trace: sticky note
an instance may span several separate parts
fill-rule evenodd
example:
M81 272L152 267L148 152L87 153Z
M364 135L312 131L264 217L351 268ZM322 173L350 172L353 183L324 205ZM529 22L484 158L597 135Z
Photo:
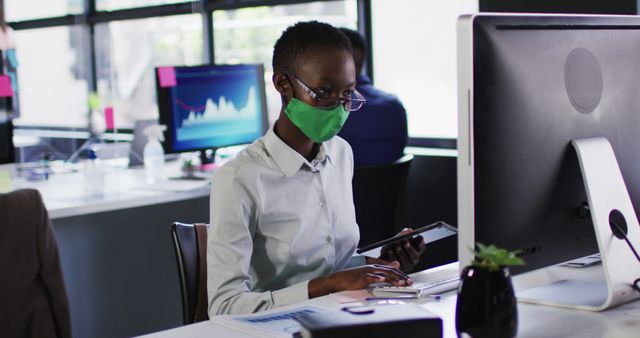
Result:
M98 94L94 92L91 92L89 95L88 103L91 110L95 110L99 108L100 104L100 100Z
M11 97L13 96L13 92L11 83L11 79L9 76L5 75L0 75L0 97Z
M8 171L0 171L0 193L4 193L12 191L12 184L10 175Z
M114 118L114 112L113 107L105 107L104 112L105 120L107 129L115 129Z
M173 67L160 67L157 69L160 86L160 87L164 88L177 86L176 85L177 81L176 80L175 68Z

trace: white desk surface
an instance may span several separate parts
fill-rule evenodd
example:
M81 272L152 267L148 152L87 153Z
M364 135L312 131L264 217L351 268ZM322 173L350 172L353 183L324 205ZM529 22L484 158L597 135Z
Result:
M640 299L602 312L591 312L551 307L547 306L518 303L519 318L518 337L531 338L551 337L582 338L636 338L640 336ZM217 317L211 320L143 336L147 338L210 337L232 337L236 338L253 337L259 337L260 335L237 330L221 324ZM456 338L455 322L456 292L452 291L444 295L442 299L438 301L426 299L411 301L419 304L426 309L438 315L443 319L444 329L444 338ZM339 309L348 304L339 304L332 295L322 297L280 308L271 311L279 311L302 306L315 306ZM433 270L448 267L442 266Z
M13 179L13 189L32 188L39 190L42 195L51 219L61 218L150 205L207 196L210 192L210 180L168 180L150 185L146 184L144 169L132 169L105 166L105 188L103 197L95 198L87 198L84 194L84 177L82 172L54 174L45 181L31 182L19 177ZM166 177L179 176L178 162L171 162L166 165L165 171Z

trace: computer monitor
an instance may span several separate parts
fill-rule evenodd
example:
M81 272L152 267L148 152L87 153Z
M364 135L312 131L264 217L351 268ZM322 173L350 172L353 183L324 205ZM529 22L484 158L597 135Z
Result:
M581 168L571 140L603 136L611 143L636 215L640 214L640 17L610 16L506 15L478 14L460 17L458 24L458 95L459 99L458 180L459 259L463 267L473 258L470 249L478 242L521 251L526 266L511 268L515 275L599 252Z
M166 67L156 67L156 85L160 119L160 123L167 126L164 145L166 153L171 153L205 150L251 142L263 135L267 127L267 113L265 101L264 78L263 66L258 64L246 64L242 65L213 65Z
M11 120L5 119L0 117L0 164L7 163L13 163L15 160L15 153L13 141L13 126Z

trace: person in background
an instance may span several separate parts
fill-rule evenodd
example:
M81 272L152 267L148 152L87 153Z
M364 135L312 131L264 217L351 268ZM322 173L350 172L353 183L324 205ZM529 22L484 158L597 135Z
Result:
M391 163L403 156L408 137L406 112L402 104L397 98L374 87L370 78L362 73L363 65L367 58L367 46L364 38L359 32L345 28L339 29L349 38L353 48L353 54L356 70L356 89L364 96L367 101L366 105L357 113L351 114L338 135L343 138L351 145L354 155L355 166L377 165Z
M275 44L273 58L273 84L282 97L282 108L273 128L216 171L213 178L207 252L209 315L251 313L265 310L344 290L362 289L373 283L386 282L396 286L410 285L413 281L400 269L414 266L425 248L422 240L412 246L408 241L393 246L391 256L386 249L384 259L354 255L359 236L352 195L353 158L349 145L336 135L349 114L357 114L365 101L356 89L356 73L350 42L344 34L329 24L312 21L298 23L286 29Z

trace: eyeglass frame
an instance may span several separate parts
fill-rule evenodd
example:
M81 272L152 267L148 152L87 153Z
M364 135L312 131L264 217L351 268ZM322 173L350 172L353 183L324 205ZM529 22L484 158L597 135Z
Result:
M318 108L330 110L342 104L346 110L350 112L356 111L362 108L366 102L366 100L362 94L354 87L351 95L355 95L357 97L354 99L350 98L338 97L338 98L334 106L320 107ZM289 72L283 72L289 79L293 78L298 82L306 93L313 99L317 102L321 100L325 99L304 82L295 75ZM355 109L347 109L346 104L349 102L356 102L360 105ZM328 96L327 99L331 99Z

